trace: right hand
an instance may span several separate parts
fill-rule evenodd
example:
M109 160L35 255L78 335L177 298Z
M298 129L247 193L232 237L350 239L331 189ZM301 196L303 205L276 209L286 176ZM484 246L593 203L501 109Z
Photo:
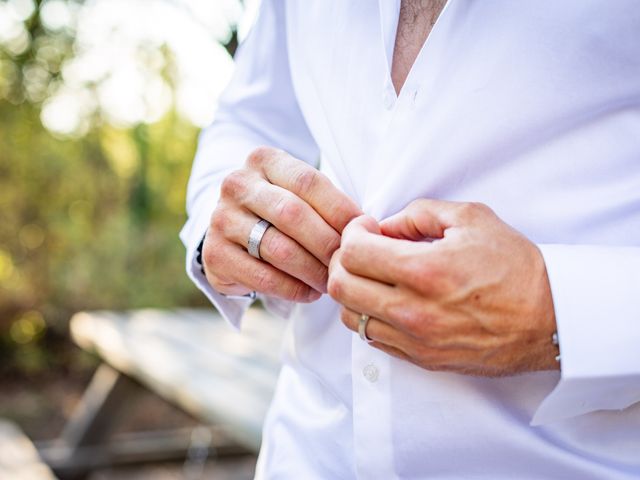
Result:
M216 291L228 295L243 295L254 291L278 298L300 302L310 302L316 300L327 291L328 268L333 252L339 248L342 231L350 220L362 214L357 204L333 185L330 180L316 169L278 149L261 147L251 153L242 169L232 172L223 180L219 203L212 215L210 225L203 247L203 263L207 280ZM261 262L247 253L247 243L250 231L261 218L273 224L263 236L260 246Z

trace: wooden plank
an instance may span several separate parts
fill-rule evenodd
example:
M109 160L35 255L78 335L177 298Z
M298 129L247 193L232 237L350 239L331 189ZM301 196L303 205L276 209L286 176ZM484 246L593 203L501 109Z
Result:
M118 313L110 311L82 312L72 317L71 330L74 340L83 348L94 352L115 368L133 377L152 390L196 416L209 421L226 425L240 443L254 450L259 448L262 424L274 389L279 369L280 347L285 322L274 318L262 310L251 309L244 320L242 334L231 329L215 311L184 309L171 311L148 309Z
M42 462L34 446L15 424L4 420L0 420L0 479L23 480L55 480L56 477L48 466Z

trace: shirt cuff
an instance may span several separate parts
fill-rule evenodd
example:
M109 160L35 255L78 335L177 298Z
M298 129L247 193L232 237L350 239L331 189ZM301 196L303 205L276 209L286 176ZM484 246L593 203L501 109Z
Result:
M599 410L620 410L640 401L640 248L563 245L538 245L545 261L554 303L561 356L561 379L553 391L544 399L532 419L531 425L544 424Z

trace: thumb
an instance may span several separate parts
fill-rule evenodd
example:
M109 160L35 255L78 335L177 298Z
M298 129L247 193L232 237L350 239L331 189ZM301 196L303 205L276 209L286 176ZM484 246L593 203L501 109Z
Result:
M380 223L381 233L386 236L417 241L430 238L435 239L443 238L446 230L460 223L460 211L464 203L429 199L419 199L412 202L404 209Z
M342 234L343 238L353 235L364 233L371 233L380 235L381 233L380 227L377 221L373 217L366 215L360 215L349 222L345 228Z

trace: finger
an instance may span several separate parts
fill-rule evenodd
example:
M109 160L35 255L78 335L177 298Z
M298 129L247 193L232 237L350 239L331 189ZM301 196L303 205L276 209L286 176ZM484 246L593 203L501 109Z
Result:
M407 335L381 320L370 316L366 329L366 336L372 340L371 345L393 356L433 370L452 369L453 366L458 367L460 362L468 357L468 353L464 351L436 348L430 346L411 336ZM347 328L357 333L361 314L344 307L341 312L341 319Z
M250 289L242 285L235 282L230 282L223 280L218 277L213 273L208 272L205 266L205 276L210 285L218 292L224 295L243 296L252 293Z
M367 337L374 342L387 345L399 350L403 351L413 340L387 323L377 318L370 316L365 332ZM356 333L359 333L359 325L361 315L367 312L356 312L344 306L341 311L341 320L346 327Z
M374 234L380 234L381 232L378 222L372 217L368 215L361 215L351 220L348 224L343 231L343 236L350 231L361 231L368 232Z
M251 293L250 289L242 285L232 281L222 273L219 264L209 262L213 251L219 248L220 242L225 242L220 231L214 228L210 228L207 232L205 238L202 255L202 267L204 275L208 282L214 290L224 295L235 295L242 296ZM216 218L214 213L213 218Z
M487 213L490 209L482 204L463 202L457 202L428 199L420 199L412 202L405 209L381 222L380 226L383 234L392 237L412 240L433 239L443 238L447 229L457 226L462 226L473 222L477 218Z
M337 302L357 312L363 312L386 322L405 333L416 336L421 322L429 320L431 315L435 315L435 308L430 308L428 303L416 293L406 288L392 286L349 273L340 265L339 254L336 254L337 259L332 261L329 272L328 292Z
M240 284L250 291L254 291L279 298L303 303L316 301L322 294L301 281L279 270L273 266L250 256L245 249L233 243L217 243L215 248L210 248L203 251L205 261L208 269L217 273L228 281Z
M318 291L326 293L328 272L325 266L298 243L273 226L268 228L264 234L260 243L259 252L262 259L282 271L300 280ZM255 215L247 211L239 210L234 213L232 222L223 222L224 234L226 238L246 249L250 232L259 220Z
M421 341L403 333L381 320L370 316L366 329L366 337L372 340L370 345L398 358L405 360L430 370L439 371L453 371L468 372L473 368L478 369L478 364L476 352L467 349L450 346L445 348L435 347L426 342ZM341 312L341 319L347 328L357 333L361 314L344 307ZM481 366L485 370L489 371L489 367Z
M261 171L270 182L292 192L311 206L332 228L341 233L349 221L362 213L354 201L336 187L327 177L311 166L283 151L271 148L259 148L250 155L248 161L249 165Z
M428 290L424 285L419 286L389 285L348 272L341 264L342 253L340 249L333 258L329 270L328 294L339 303L357 312L363 312L386 322L406 334L435 347L445 347L458 341L451 336L470 330L466 315L449 315L446 306L441 304L440 295L450 289L446 282L434 282ZM469 333L476 335L475 331Z
M242 201L244 207L268 221L279 230L300 244L323 264L328 266L331 258L340 243L340 236L310 205L289 191L265 181L257 182L251 191Z
M383 299L395 294L395 287L379 282L354 275L345 270L340 261L341 252L337 252L332 260L329 269L328 294L337 302L355 311L362 312L381 318L386 318L381 313L381 306Z
M412 287L419 285L421 290L428 289L429 283L436 280L447 273L442 263L446 258L445 252L440 252L436 245L423 242L417 242L401 239L391 238L370 232L358 218L350 223L344 231L341 243L341 263L346 270L353 274L379 281L392 285L406 285Z
M304 282L319 292L327 293L328 270L326 266L308 252L299 244L287 236L278 231L274 226L267 230L260 245L260 255L263 259L277 268Z

